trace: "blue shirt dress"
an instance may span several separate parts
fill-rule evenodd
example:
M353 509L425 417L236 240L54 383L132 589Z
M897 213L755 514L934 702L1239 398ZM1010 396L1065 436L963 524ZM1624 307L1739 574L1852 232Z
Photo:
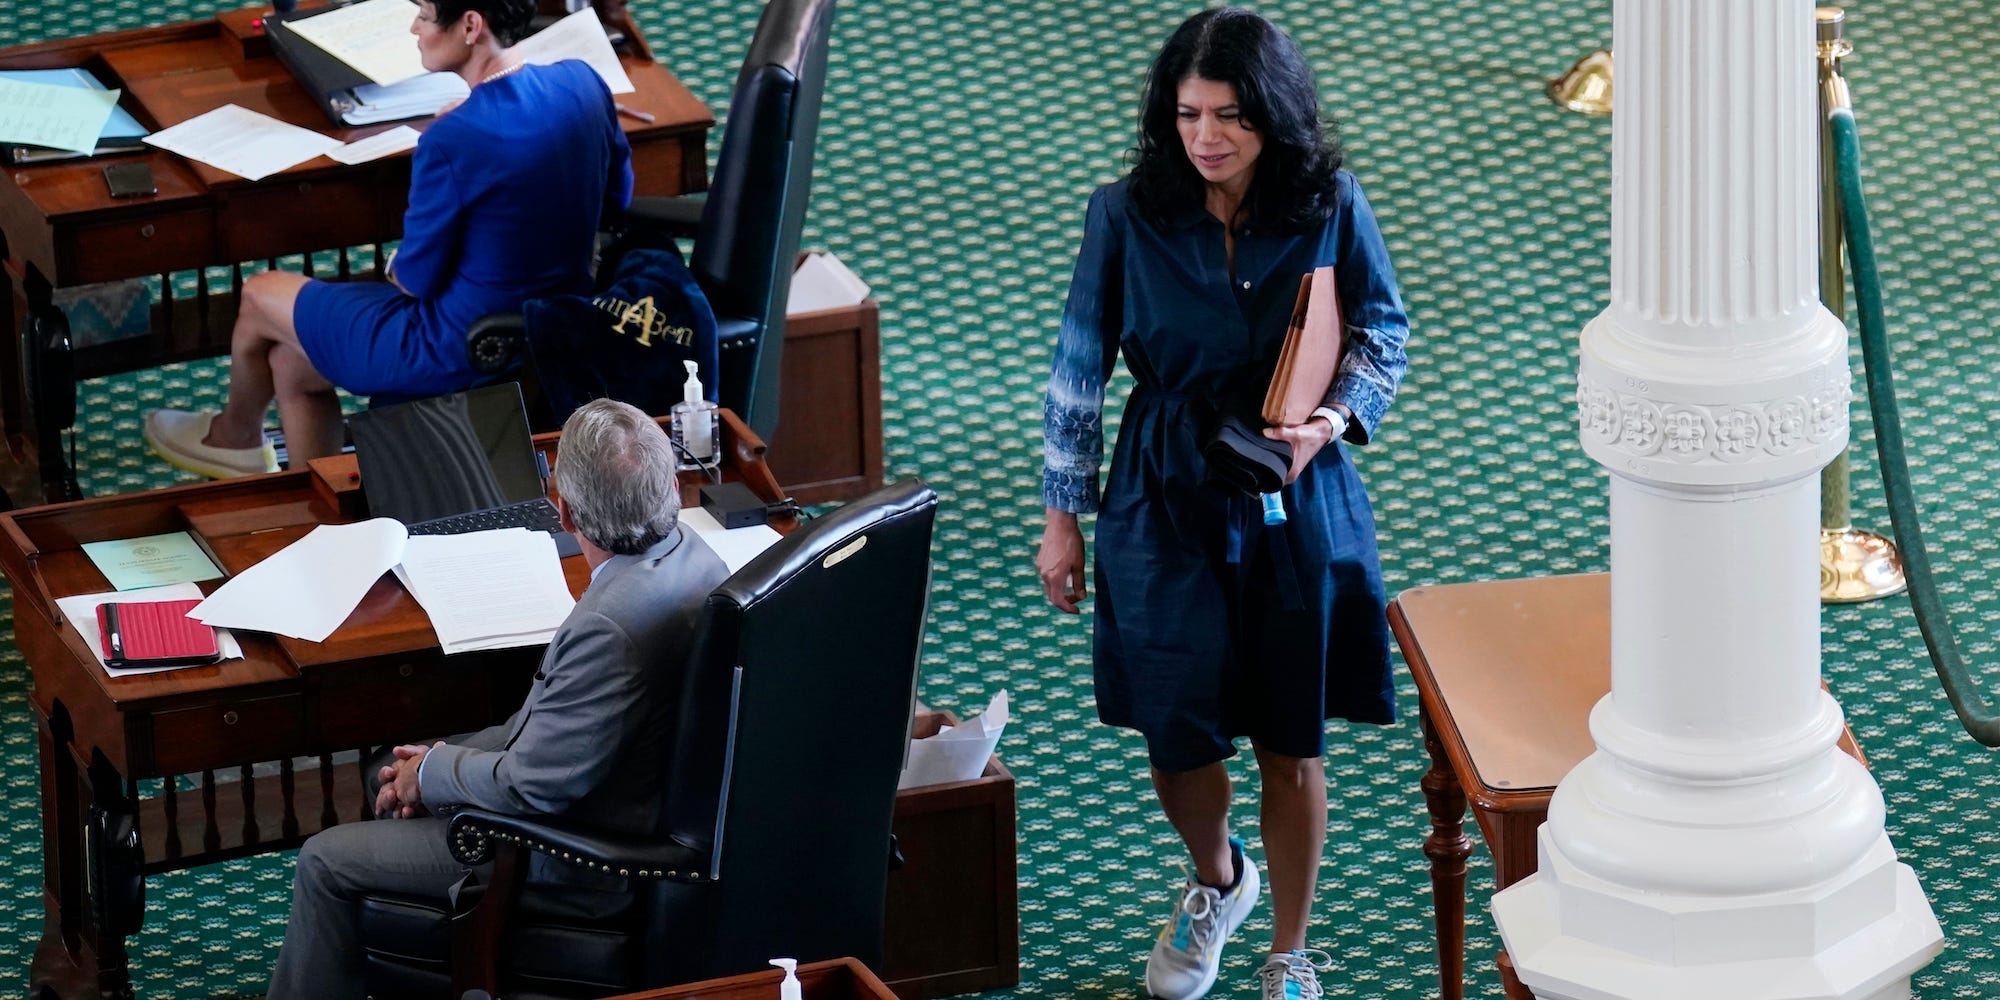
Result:
M301 289L292 314L301 345L316 369L336 385L358 395L415 398L460 390L489 379L470 367L463 334L475 319L493 312L518 312L526 300L552 294L589 294L595 237L605 213L629 204L633 180L628 146L611 95L596 73L580 60L530 66L476 86L463 104L432 122L413 155L410 196L401 245L391 268L397 282L310 282Z
M1323 226L1304 234L1238 231L1232 277L1221 222L1196 207L1156 225L1130 201L1126 179L1101 188L1090 199L1083 241L1057 343L1045 407L1045 503L1066 512L1096 512L1095 692L1101 721L1143 732L1154 765L1166 771L1192 770L1235 754L1234 738L1246 735L1279 754L1314 758L1324 753L1324 719L1392 723L1396 709L1372 508L1341 444L1329 444L1283 493L1288 523L1266 527L1256 497L1207 482L1201 435L1216 405L1231 394L1263 391L1275 367L1302 275L1334 264L1347 337L1341 366L1328 398L1353 412L1346 440L1365 444L1387 411L1407 365L1408 323L1376 221L1356 180L1342 171L1334 210ZM1137 383L1126 406L1108 481L1099 493L1105 384L1121 351Z

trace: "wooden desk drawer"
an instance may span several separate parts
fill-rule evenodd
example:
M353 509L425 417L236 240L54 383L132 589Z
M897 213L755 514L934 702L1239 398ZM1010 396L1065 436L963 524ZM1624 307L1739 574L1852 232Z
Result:
M65 284L81 284L135 277L210 263L214 261L216 248L212 215L203 210L132 219L78 228L59 250L59 267Z
M233 764L271 760L297 752L304 719L300 695L284 695L262 698L243 699L210 706L161 712L154 715L155 768L162 774L178 774Z
M401 178L392 180L384 171L394 170L389 166L358 178L343 180L278 180L250 189L227 192L218 210L218 231L224 234L221 250L229 261L259 260L300 252L373 243L398 236L406 203L409 170L404 164Z

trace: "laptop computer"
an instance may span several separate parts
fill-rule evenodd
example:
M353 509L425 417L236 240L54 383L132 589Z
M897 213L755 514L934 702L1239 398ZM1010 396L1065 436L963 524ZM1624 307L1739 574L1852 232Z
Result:
M367 410L348 417L369 513L402 521L412 534L451 534L520 526L552 533L562 556L579 552L575 539L561 529L558 512L546 496L547 469L534 444L518 384L510 382Z

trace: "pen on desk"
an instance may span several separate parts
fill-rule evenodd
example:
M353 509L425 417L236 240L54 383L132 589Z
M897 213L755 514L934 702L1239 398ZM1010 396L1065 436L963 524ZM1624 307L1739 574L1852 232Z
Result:
M108 603L104 605L105 613L109 659L120 660L124 659L122 649L119 616L116 603Z
M622 104L616 104L617 113L631 117L643 123L651 124L655 122L656 118L653 114L626 106Z

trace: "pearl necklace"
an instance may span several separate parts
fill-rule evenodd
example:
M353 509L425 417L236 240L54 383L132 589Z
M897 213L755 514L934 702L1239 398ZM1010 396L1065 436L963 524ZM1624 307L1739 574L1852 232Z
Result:
M525 63L516 63L516 64L490 74L479 81L482 84L487 83L506 76L521 69Z

